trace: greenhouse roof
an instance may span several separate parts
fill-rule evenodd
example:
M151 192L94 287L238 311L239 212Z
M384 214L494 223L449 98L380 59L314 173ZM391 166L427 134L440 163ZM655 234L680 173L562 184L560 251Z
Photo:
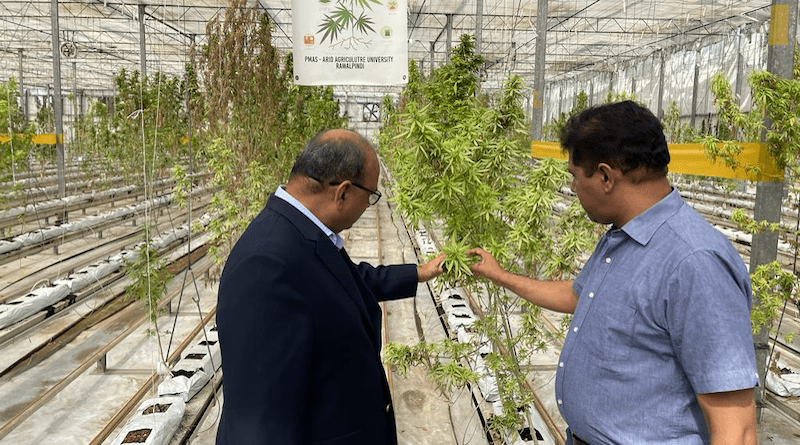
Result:
M587 72L597 72L663 50L689 47L699 41L725 38L751 26L760 26L769 19L771 2L767 0L552 0L548 2L547 25L546 79L551 81ZM58 5L62 82L62 90L113 90L113 75L121 69L136 70L140 69L140 13L144 16L148 73L155 71L183 77L185 65L190 61L190 44L203 45L206 41L206 23L224 12L229 0L59 0ZM452 46L456 45L461 34L475 34L477 19L482 21L480 51L486 59L487 78L498 78L514 72L530 82L534 71L536 32L537 0L446 0L408 0L409 58L419 60L424 71L429 71L432 44L435 67L446 61L446 28L449 19L452 26ZM21 75L26 88L45 87L53 84L51 0L1 0L0 5L0 82ZM283 53L292 49L292 6L290 0L249 0L249 4L269 15L274 23L273 44ZM477 2L483 5L482 14L477 14Z

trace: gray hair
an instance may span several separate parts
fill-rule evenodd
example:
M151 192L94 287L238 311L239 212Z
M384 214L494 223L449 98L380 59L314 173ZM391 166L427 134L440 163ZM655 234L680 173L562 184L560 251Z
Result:
M323 186L332 182L341 182L347 180L354 180L359 181L364 179L365 149L371 149L370 143L356 133L344 136L329 136L327 129L316 134L305 147L296 160L290 174L290 179L299 176L304 176L318 181L320 185L312 188L314 192L321 190Z

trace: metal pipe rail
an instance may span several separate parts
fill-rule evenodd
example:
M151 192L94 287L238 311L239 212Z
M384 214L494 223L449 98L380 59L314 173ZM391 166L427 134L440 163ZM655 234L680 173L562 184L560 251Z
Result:
M47 390L26 406L0 428L0 441L4 438L35 412L44 406L71 383L91 367L103 359L105 355L143 325L149 319L149 315L138 305L133 305L129 303L120 307L109 310L107 314L103 311L98 311L85 318L82 323L63 335L53 343L65 344L73 339L86 328L96 325L102 321L113 319L126 324L127 328L113 339L97 350L66 376L49 386ZM205 257L205 249L202 249L203 261L194 260L189 263L187 254L179 260L182 264L176 262L179 271L185 269L189 264L193 264L199 272L203 273L213 265L213 261ZM163 308L170 304L178 295L181 289L174 289L158 303L158 307Z
M0 265L40 252L48 248L52 247L56 250L62 244L68 241L81 238L90 233L100 232L106 229L117 225L124 221L132 220L134 226L141 216L134 211L130 212L108 218L104 218L102 222L87 227L72 231L53 237L45 239L40 242L4 253L0 255ZM150 210L158 210L167 207L172 204L171 199L173 198L169 197L158 198L154 201L155 207ZM208 195L206 190L195 190L194 196L201 196L203 200L200 204L201 207L207 205L211 199Z

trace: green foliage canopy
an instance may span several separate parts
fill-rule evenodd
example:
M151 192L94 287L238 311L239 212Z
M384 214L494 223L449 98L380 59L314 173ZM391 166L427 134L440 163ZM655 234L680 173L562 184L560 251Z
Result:
M489 338L495 350L485 359L497 381L506 411L493 422L499 429L523 422L518 407L528 405L532 397L525 384L524 363L533 351L544 347L547 334L540 319L534 315L522 322L520 331L513 335L509 320L522 303L530 314L538 314L538 309L506 294L504 290L490 284L485 288L471 276L466 250L479 245L492 253L505 268L514 272L540 278L568 278L578 267L577 258L594 244L596 226L588 220L576 200L554 212L562 200L560 190L570 182L565 162L548 159L532 162L530 158L530 142L522 108L524 84L519 77L510 77L499 94L491 96L480 93L480 75L484 59L474 51L473 36L462 36L460 45L453 51L450 63L435 70L429 79L423 78L413 62L409 69L410 81L396 108L385 100L384 127L379 136L379 149L394 176L392 201L412 223L441 227L447 256L439 282L452 286L463 285L481 294L480 289L489 289L480 309L484 317L473 326L477 338ZM430 379L445 390L476 378L475 374L462 369L480 345L471 343L467 349L455 347L448 340L437 344L412 347L393 346L388 349L387 362L403 367L420 363L428 369Z

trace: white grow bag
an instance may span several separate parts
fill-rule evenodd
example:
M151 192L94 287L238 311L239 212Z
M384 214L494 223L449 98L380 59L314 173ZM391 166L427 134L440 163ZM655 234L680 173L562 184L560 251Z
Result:
M133 416L125 425L110 444L115 445L126 443L152 445L165 445L170 442L176 431L185 412L185 403L181 397L160 397L149 399L141 403ZM125 441L129 435L145 439L137 442ZM167 405L165 412L157 412L161 409L152 410L152 407L158 406L163 409Z
M778 395L786 397L793 396L800 396L800 373L790 368L784 363L778 359L777 364L779 369L789 371L780 375L770 371L767 372L765 384L767 388Z
M197 345L188 348L182 359L177 363L172 376L160 383L158 387L158 395L163 396L169 395L180 396L186 402L192 399L208 382L221 365L221 356L218 342L209 335L209 345L205 345L205 340L201 340ZM207 354L210 349L211 355Z
M3 328L34 314L66 297L70 291L69 287L64 284L58 284L54 286L36 289L30 293L4 304L0 305L0 328Z
M479 375L478 385L481 393L486 401L490 403L496 402L500 400L499 388L498 388L496 379L489 368L486 365L483 359L480 355L475 358L475 363L473 371Z

